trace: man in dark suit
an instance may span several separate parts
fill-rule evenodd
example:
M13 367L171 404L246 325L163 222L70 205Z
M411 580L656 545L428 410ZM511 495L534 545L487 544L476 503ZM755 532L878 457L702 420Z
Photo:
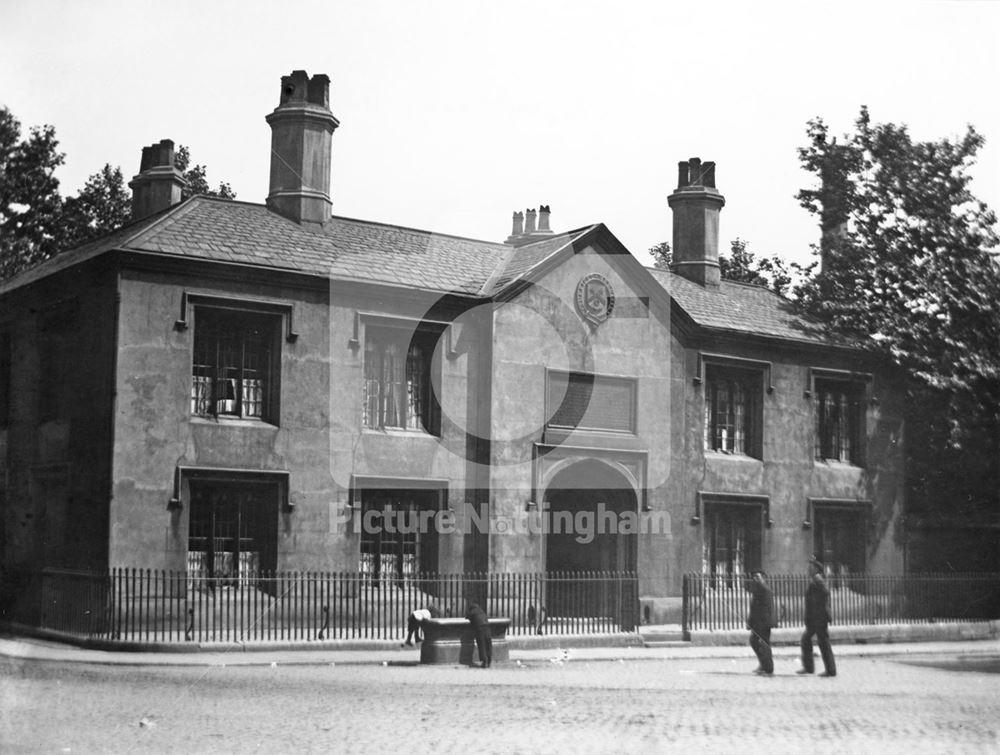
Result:
M814 665L812 637L815 634L824 666L824 671L820 676L829 677L836 677L836 667L828 632L831 619L829 604L829 591L825 583L823 564L814 558L810 563L812 575L805 594L805 630L801 639L801 648L802 668L796 673L805 674L814 674Z
M751 597L747 626L750 631L750 639L749 643L758 658L759 666L753 673L769 676L773 674L773 660L770 642L771 628L777 625L774 608L773 594L766 582L764 572L755 570L752 574L752 580L747 584Z
M492 661L492 643L491 632L487 615L478 604L474 603L469 606L466 617L471 623L482 668L489 668Z

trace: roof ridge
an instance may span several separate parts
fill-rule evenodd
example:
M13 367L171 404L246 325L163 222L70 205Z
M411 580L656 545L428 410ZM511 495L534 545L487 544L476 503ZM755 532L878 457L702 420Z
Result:
M369 220L336 215L332 215L330 219L323 224L324 228L330 221L335 220L381 227L413 232L433 236L473 242L498 247L505 248L508 246L502 242L498 242L467 236L446 233L413 227L379 221Z

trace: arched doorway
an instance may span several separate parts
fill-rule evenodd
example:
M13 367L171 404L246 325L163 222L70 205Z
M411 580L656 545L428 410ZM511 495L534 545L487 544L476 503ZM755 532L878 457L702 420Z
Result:
M603 461L591 459L574 463L555 474L545 493L549 525L546 535L545 559L547 572L580 572L585 571L618 572L635 570L637 534L634 524L637 513L637 497L632 486L622 473ZM631 528L622 517L623 512L631 512ZM627 524L622 533L623 520Z

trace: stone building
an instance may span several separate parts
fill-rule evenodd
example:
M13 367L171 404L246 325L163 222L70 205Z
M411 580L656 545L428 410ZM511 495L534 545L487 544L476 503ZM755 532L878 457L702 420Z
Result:
M328 105L328 77L297 71L282 79L279 105L266 118L273 132L270 191L264 204L196 197L180 202L183 180L168 140L145 148L134 188L134 221L106 238L65 253L0 285L0 444L3 564L6 573L127 566L229 573L260 569L393 573L486 571L635 570L651 619L666 617L680 594L682 573L797 572L814 552L839 571L902 573L902 387L898 376L866 355L830 343L780 297L759 287L719 280L719 217L724 204L711 162L684 160L672 195L674 265L670 272L645 268L602 223L566 232L552 231L549 207L515 213L509 238L483 241L335 216L329 192L332 139L338 124ZM395 526L424 512L428 526Z

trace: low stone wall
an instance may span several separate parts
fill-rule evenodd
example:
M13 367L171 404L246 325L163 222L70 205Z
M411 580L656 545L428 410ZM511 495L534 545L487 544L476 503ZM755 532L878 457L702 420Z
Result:
M471 623L465 618L433 618L422 622L423 639L420 660L421 664L458 664L473 665L479 660ZM492 639L492 662L505 662L509 660L509 647L506 634L511 622L510 618L492 618L488 620Z

